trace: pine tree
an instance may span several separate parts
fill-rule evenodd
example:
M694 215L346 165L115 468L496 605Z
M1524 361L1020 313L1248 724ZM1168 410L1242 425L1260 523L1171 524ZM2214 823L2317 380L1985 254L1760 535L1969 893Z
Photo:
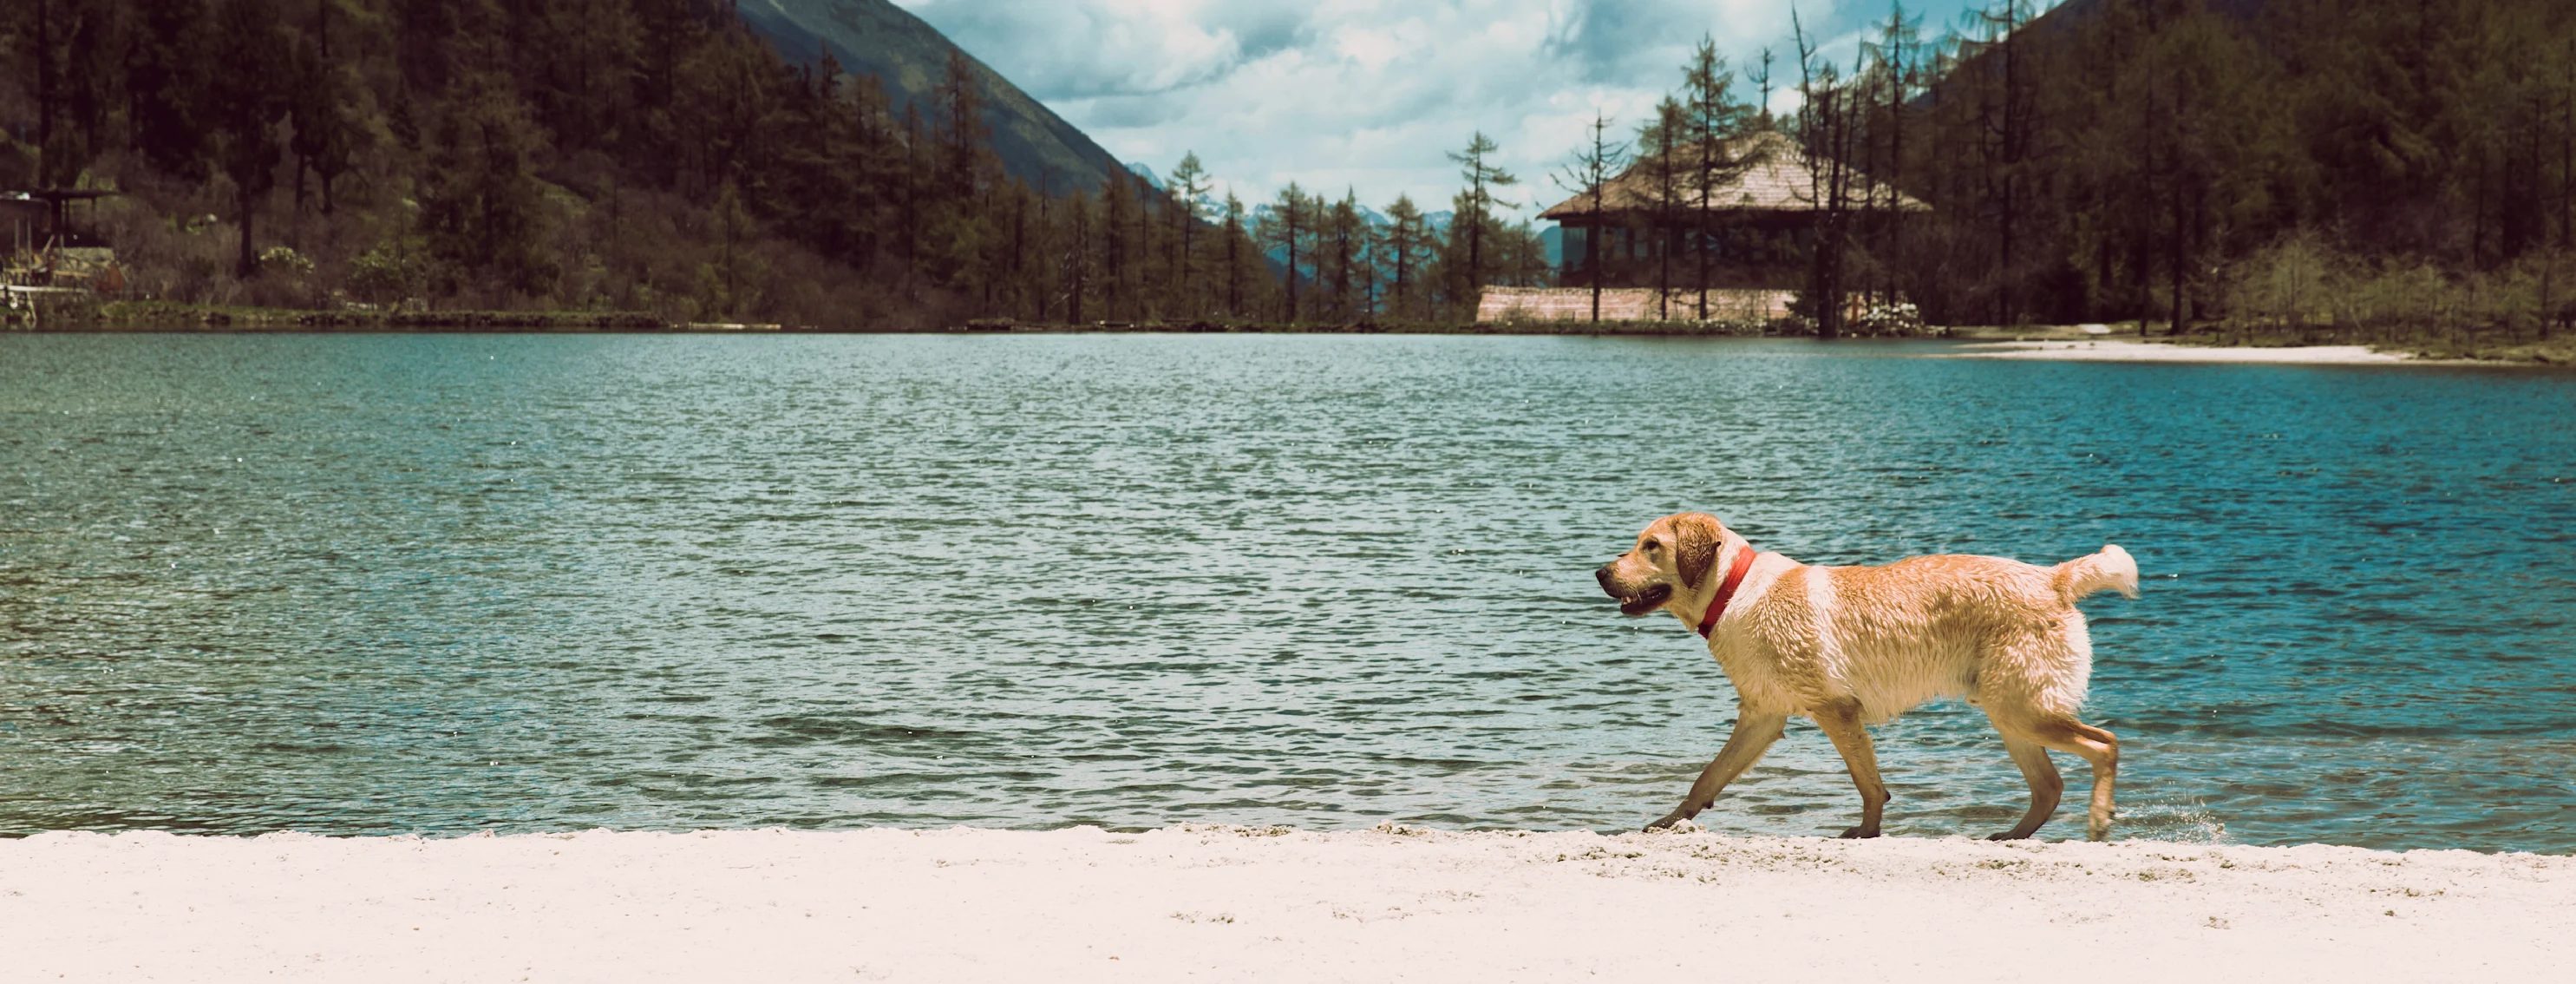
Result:
M938 92L942 117L943 156L940 173L947 184L946 192L953 201L973 197L983 179L982 155L990 140L990 131L984 120L985 99L982 80L973 61L960 50L951 47L948 52Z
M1063 201L1063 211L1068 232L1061 262L1064 271L1060 279L1065 285L1068 324L1084 324L1084 300L1091 287L1096 266L1094 258L1098 245L1098 232L1094 206L1087 192L1077 191Z
M1406 195L1400 195L1387 209L1388 225L1385 236L1387 262L1392 278L1386 307L1392 319L1400 321L1414 317L1416 308L1412 303L1411 288L1418 279L1428 234L1422 212Z
M1135 207L1133 185L1114 173L1104 185L1101 201L1100 232L1102 263L1100 270L1100 281L1103 292L1102 310L1105 318L1115 321L1125 317L1126 305L1132 298L1128 285L1133 247L1130 231L1133 227L1130 216Z
M1241 318L1245 309L1246 265L1258 251L1245 249L1250 236L1245 224L1245 208L1239 197L1229 190L1224 203L1222 232L1226 249L1225 267L1227 278L1225 311L1229 317Z
M721 187L713 210L717 234L714 255L699 267L700 317L707 320L725 320L756 306L765 268L751 248L757 231L736 187L729 182Z
M1263 244L1284 254L1285 276L1284 321L1293 325L1300 320L1299 289L1306 249L1313 235L1309 198L1298 184L1292 181L1280 194L1268 216L1261 223L1260 236Z
M1461 176L1468 182L1451 228L1453 237L1464 234L1464 293L1471 308L1475 305L1472 297L1480 292L1486 273L1485 234L1491 222L1491 210L1502 202L1493 195L1493 188L1513 186L1518 178L1488 160L1500 147L1480 131L1476 131L1466 149L1446 155L1453 162L1461 165Z
M1682 227L1694 198L1687 185L1697 177L1699 168L1690 158L1695 144L1689 132L1690 117L1680 102L1668 96L1658 104L1655 118L1640 130L1637 140L1649 200L1643 239L1654 258L1657 319L1669 321L1675 233Z
M1607 223L1607 193L1610 180L1624 169L1626 145L1608 140L1609 117L1597 109L1595 119L1589 127L1590 141L1556 177L1560 186L1585 198L1594 223L1585 234L1581 265L1590 287L1590 321L1600 322L1603 281L1598 240ZM1410 202L1400 200L1399 204L1409 210Z
M1703 321L1710 318L1709 298L1715 257L1712 231L1707 224L1714 213L1712 198L1720 189L1734 184L1753 163L1735 150L1746 133L1757 125L1755 111L1736 100L1731 91L1733 74L1717 51L1713 37L1704 35L1685 69L1684 98L1687 109L1687 141L1693 148L1689 185L1696 216L1689 244L1695 263L1693 282L1696 293L1696 318Z
M1359 267L1365 248L1365 229L1359 216L1355 189L1346 189L1346 197L1322 211L1321 249L1325 255L1317 264L1328 271L1332 319L1339 321L1357 321L1361 309L1357 295L1360 283Z
M346 72L332 54L332 0L315 0L310 37L299 39L295 61L294 92L290 109L293 129L292 150L296 157L296 208L301 214L306 196L304 177L308 170L318 178L322 213L327 216L334 212L333 188L338 178L350 169L360 135L348 119Z
M193 0L172 0L166 3L144 4L134 11L136 26L125 53L125 90L128 101L127 113L135 147L157 171L187 180L202 180L208 169L202 153L204 138L199 118L204 90L202 81L210 61L203 48L208 11L204 3Z
M1856 132L1861 120L1856 94L1834 65L1820 54L1817 40L1803 32L1803 25L1793 12L1794 38L1798 49L1800 105L1791 128L1811 165L1807 204L1814 226L1805 290L1799 296L1806 315L1814 321L1818 337L1830 339L1843 334L1847 293L1848 237L1856 192L1862 185L1853 165Z
M1212 187L1204 167L1194 152L1188 152L1171 174L1172 214L1177 225L1178 257L1177 262L1176 313L1183 317L1195 317L1202 309L1194 292L1192 275L1197 262L1197 233L1205 218L1203 201Z
M276 129L287 113L289 47L279 29L273 0L224 0L214 23L214 47L224 58L225 70L211 73L204 95L212 155L219 171L233 184L239 219L237 276L248 280L258 273L254 228L260 201L274 186L274 169L282 152Z
M497 78L477 76L440 111L430 134L425 183L420 194L420 225L433 255L446 266L449 292L480 289L490 295L543 293L556 276L556 265L542 250L542 189L533 172L543 144L526 108Z

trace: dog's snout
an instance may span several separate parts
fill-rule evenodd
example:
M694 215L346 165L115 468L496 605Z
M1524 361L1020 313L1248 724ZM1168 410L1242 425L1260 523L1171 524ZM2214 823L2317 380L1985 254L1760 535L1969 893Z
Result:
M1608 564L1596 569L1596 580L1602 587L1606 591L1610 589L1611 577L1611 571Z

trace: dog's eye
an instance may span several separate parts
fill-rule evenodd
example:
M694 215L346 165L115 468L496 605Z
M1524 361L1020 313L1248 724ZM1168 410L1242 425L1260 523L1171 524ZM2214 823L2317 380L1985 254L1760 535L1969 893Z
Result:
M1644 552L1652 553L1661 549L1661 543L1651 541L1643 545Z

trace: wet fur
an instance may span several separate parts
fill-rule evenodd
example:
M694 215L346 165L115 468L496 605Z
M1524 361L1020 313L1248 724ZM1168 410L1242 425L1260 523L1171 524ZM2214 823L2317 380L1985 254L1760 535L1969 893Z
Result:
M1916 557L1881 566L1818 567L1760 552L1709 638L1708 647L1739 693L1736 731L1681 804L1649 830L1694 817L1777 739L1789 716L1810 716L1836 743L1863 797L1863 819L1845 837L1877 836L1886 796L1866 727L1934 699L1960 696L1984 709L2032 790L2032 805L2020 824L1995 839L2028 837L2053 814L2064 785L2045 751L2074 754L2090 762L2095 776L2086 829L2094 840L2107 835L2117 763L2117 737L2077 719L2092 669L2089 633L2075 601L2103 589L2137 595L2135 562L2117 546L2048 568L1997 557L1946 555ZM1696 628L1744 541L1711 515L1688 512L1658 520L1639 535L1637 545L1598 572L1603 591L1632 605L1670 590L1660 607Z

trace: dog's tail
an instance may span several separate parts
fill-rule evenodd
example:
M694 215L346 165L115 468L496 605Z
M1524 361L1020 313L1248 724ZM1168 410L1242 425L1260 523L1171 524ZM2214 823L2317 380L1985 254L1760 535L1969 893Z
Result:
M2056 565L2052 570L2052 587L2068 605L2102 590L2117 590L2127 597L2135 599L2139 592L2138 569L2130 554L2117 545L2106 545L2099 552Z

